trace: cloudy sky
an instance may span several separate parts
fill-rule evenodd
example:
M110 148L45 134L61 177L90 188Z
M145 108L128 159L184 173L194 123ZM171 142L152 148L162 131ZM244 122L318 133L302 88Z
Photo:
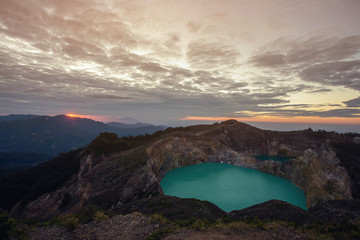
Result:
M360 0L196 0L130 0L126 1L118 0L0 0L0 114L23 113L54 115L64 113L72 113L105 121L129 117L145 122L161 124L186 124L199 120L220 121L227 118L256 122L280 122L360 125Z

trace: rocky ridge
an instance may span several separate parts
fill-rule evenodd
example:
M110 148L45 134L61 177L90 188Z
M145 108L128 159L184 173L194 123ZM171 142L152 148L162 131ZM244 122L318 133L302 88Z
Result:
M90 146L79 152L80 166L76 174L54 191L45 193L39 197L26 202L22 200L12 208L11 213L16 216L41 220L50 218L63 214L76 212L88 205L97 205L105 209L116 208L133 201L163 195L160 185L160 181L167 172L175 168L205 162L227 163L243 167L252 168L288 179L300 187L304 189L308 207L314 206L320 201L340 199L352 199L351 186L352 182L347 170L341 163L332 146L333 142L346 142L350 144L356 144L353 137L336 134L318 133L309 130L288 132L278 132L258 129L249 125L230 120L219 124L194 126L185 128L169 129L156 134L143 143L130 147L122 140L116 140L118 145L111 145L113 140L103 140L110 146L109 151L100 152ZM269 155L280 155L292 158L287 162L264 161L258 160L252 156L264 154Z
M331 140L337 139L317 138L312 136L313 132L302 131L292 132L283 132L265 131L234 121L228 121L204 131L200 131L190 134L183 133L163 138L156 142L147 149L153 169L159 180L169 171L175 168L206 162L214 162L225 163L248 168L252 168L288 179L305 191L308 208L314 206L318 201L340 199L352 199L350 188L350 178L345 168L341 166L338 157L331 147ZM253 156L262 154L269 155L279 155L291 157L290 161L285 162L256 160Z

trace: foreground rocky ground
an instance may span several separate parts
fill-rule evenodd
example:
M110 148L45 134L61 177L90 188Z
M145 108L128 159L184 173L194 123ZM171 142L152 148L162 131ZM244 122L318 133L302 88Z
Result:
M78 213L59 216L45 222L36 222L27 220L17 221L9 216L6 211L0 211L0 240L15 239L45 240L50 239L56 240L65 239L76 240L137 239L151 240L158 239L237 239L250 240L254 239L281 240L304 239L315 240L321 239L346 240L360 240L360 200L341 200L326 202L306 211L283 201L272 200L243 209L226 213L212 203L195 199L185 199L167 196L163 196L135 201L121 206L110 211L95 206L91 206Z
M238 210L226 213L209 202L192 199L184 199L173 197L166 196L153 198L146 200L140 200L123 206L110 212L98 208L90 207L80 214L62 216L47 222L32 224L28 223L24 225L27 231L22 235L32 240L40 240L51 239L55 240L66 239L98 240L113 239L144 239L148 240L161 239L174 240L187 239L204 240L214 239L277 240L314 239L353 240L360 239L360 200L327 202L313 209L306 211L283 201L271 200L242 210ZM330 205L339 205L338 211L334 211L335 207Z
M81 226L73 230L69 230L64 226L45 226L32 229L29 234L29 239L34 240L43 240L48 239L59 240L64 239L73 240L77 239L88 240L96 240L119 239L123 240L164 239L169 240L192 239L204 240L215 239L242 239L246 240L261 239L282 239L286 240L299 239L314 239L313 236L302 233L300 230L296 230L292 227L273 222L257 226L240 222L229 224L217 224L207 227L200 222L198 226L178 227L155 218L142 215L138 213L134 213L127 215L120 215L101 222L92 222Z

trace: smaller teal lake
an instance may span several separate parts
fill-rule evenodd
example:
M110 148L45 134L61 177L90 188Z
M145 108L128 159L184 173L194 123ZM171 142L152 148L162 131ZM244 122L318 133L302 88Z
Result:
M287 161L291 159L291 157L276 156L264 155L258 155L253 157L255 158L262 161L269 160L278 161L282 162Z
M289 181L273 175L268 174L252 169L243 168L227 164L211 163L204 163L202 164L194 165L175 169L167 173L161 182L161 186L165 194L185 198L194 198L211 202L215 204L225 211L229 212L233 210L238 210L260 203L273 199L283 200L307 210L305 196L303 190L293 184Z

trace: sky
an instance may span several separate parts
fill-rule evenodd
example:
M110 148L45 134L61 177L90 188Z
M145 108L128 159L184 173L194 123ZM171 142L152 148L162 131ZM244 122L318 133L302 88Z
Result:
M53 115L70 113L103 121L119 121L124 118L157 124L176 125L221 121L232 118L243 122L301 126L308 124L327 125L347 125L360 133L360 0L196 0L133 0L129 1L111 0L0 0L0 115L6 115L11 113Z

